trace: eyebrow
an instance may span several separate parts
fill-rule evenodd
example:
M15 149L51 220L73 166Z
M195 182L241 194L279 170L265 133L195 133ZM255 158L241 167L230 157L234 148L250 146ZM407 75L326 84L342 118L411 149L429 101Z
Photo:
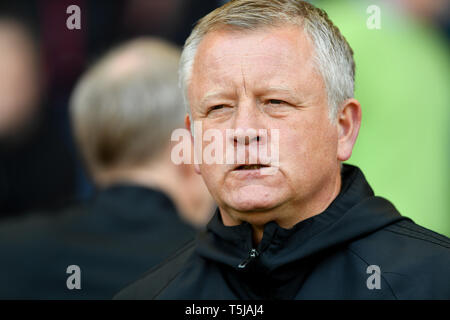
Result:
M281 86L271 86L260 91L264 93L261 94L261 96L265 96L270 95L276 93L281 93L286 95L289 99L296 100L296 101L300 99L299 93L292 89L287 87ZM294 93L295 91L295 95Z
M287 87L279 86L273 86L266 88L262 91L270 93L277 92L284 92L290 94L293 90Z
M208 100L213 99L220 96L221 97L226 96L226 94L224 94L223 90L215 90L217 91L212 91L205 94L205 95L200 101L199 106L204 106Z

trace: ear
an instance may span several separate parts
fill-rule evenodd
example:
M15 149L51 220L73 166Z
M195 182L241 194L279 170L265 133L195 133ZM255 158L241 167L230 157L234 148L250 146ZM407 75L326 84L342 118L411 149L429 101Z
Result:
M190 132L191 136L191 145L193 146L191 152L192 156L194 151L195 152L193 133L191 130L191 123L189 114L186 114L185 119L185 125L186 129ZM200 169L199 164L197 164L193 161L192 161L194 168L195 172L198 174L200 174ZM192 159L194 159L193 156Z
M349 159L352 153L352 151L358 135L361 123L361 107L359 102L355 99L352 98L345 101L338 114L337 120L338 134L339 134L338 139L337 160L341 161L345 161Z

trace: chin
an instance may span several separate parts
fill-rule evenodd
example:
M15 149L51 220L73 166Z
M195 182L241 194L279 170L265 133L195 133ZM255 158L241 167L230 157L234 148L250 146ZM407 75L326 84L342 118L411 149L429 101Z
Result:
M269 188L264 186L258 185L252 185L248 186L242 187L237 190L233 190L230 195L229 204L234 210L245 213L246 212L261 212L269 210L278 206L280 202L279 190L276 190L276 188Z
M257 212L266 211L271 209L277 206L271 203L268 203L264 201L258 202L260 201L243 201L241 202L232 204L233 209L237 211L244 212Z

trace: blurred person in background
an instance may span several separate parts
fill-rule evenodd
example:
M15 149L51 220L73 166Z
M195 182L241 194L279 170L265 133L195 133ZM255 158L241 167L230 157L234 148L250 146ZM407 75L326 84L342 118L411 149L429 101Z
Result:
M57 124L46 104L45 93L45 76L42 69L38 45L25 25L13 18L1 17L0 22L0 200L0 218L19 215L30 210L39 209L49 209L63 204L70 199L74 191L74 162L70 153L69 149L58 134Z
M89 173L98 186L104 187L127 181L161 189L175 201L182 216L188 221L200 226L205 223L205 216L199 213L211 209L210 199L200 177L196 175L191 165L175 165L171 159L172 145L170 139L173 130L183 126L184 114L183 104L177 85L177 67L180 51L162 40L149 40L142 38L116 49L100 62L80 81L73 94L71 105L71 117L76 140ZM186 186L190 186L188 192L183 191Z
M100 299L111 298L114 293L168 256L176 249L192 239L197 228L201 228L210 217L213 204L210 196L201 178L195 173L192 165L175 165L171 160L171 132L183 124L184 110L181 95L177 82L177 69L180 52L178 48L159 40L142 38L125 44L114 50L92 67L80 80L71 98L71 116L77 144L98 190L97 194L88 202L66 209L64 213L51 219L34 216L4 224L0 227L0 254L2 261L0 268L0 298L27 298ZM81 289L69 290L65 283L69 275L65 270L71 265L78 265L81 271Z
M450 237L450 89L450 61L447 41L438 30L434 28L429 19L441 8L441 13L446 12L447 1L406 1L402 0L390 1L379 0L373 1L353 1L349 0L335 1L322 0L312 2L326 11L352 45L355 51L356 73L355 97L361 102L364 116L360 132L350 162L363 169L376 194L381 194L394 203L398 210L405 213L417 223ZM380 9L380 29L369 28L366 23L375 11L367 12L368 7L374 5ZM419 21L415 17L422 11L422 17Z

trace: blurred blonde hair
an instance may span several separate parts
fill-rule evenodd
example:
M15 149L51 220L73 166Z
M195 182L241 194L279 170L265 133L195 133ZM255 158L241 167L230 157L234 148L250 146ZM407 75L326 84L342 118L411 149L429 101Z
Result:
M184 114L182 98L177 81L177 69L181 50L165 41L148 38L140 38L114 49L91 68L83 76L74 90L70 103L73 130L82 154L90 170L114 169L120 166L130 166L139 165L152 159L158 152L169 144L171 132L176 128L182 126Z

